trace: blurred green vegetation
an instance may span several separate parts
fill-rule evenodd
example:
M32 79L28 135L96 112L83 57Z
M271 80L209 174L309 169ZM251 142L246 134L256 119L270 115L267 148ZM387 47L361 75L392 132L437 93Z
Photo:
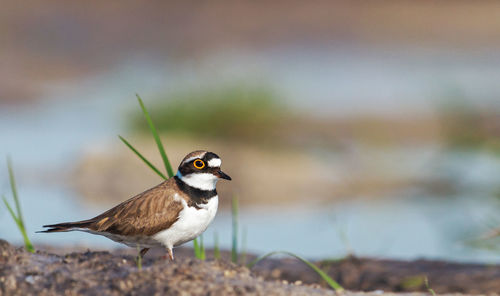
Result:
M241 85L209 87L198 89L189 89L165 95L149 103L151 116L155 119L155 124L160 131L171 131L209 137L236 138L242 139L268 136L282 119L286 116L283 105L279 103L277 94L269 88ZM132 123L134 128L140 130L145 128L141 116L134 116Z
M468 150L483 150L494 153L496 155L500 156L500 106L479 107L465 100L459 98L445 101L439 108L442 122L444 140L447 147L451 149Z

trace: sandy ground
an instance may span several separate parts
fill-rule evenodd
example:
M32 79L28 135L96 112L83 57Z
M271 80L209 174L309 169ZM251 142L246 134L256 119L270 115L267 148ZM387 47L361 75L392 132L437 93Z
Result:
M316 283L310 283L315 277L309 270L297 262L284 259L271 259L261 263L252 271L242 266L231 263L225 259L217 260L210 259L203 261L192 258L192 249L177 249L175 262L166 261L160 257L162 250L154 250L145 256L141 271L137 268L132 249L121 249L112 252L100 251L89 251L64 253L68 250L52 248L51 252L41 251L31 254L0 239L0 295L190 295L335 295L335 292L327 288L316 279ZM413 272L424 274L430 270L441 274L441 279L448 278L454 280L448 282L449 290L456 289L461 283L475 290L469 294L497 295L500 275L500 266L475 266L430 262L423 264L416 262L391 262L349 258L332 264L322 263L332 276L342 284L356 278L356 271L364 268L357 268L365 265L364 272L357 272L360 277L357 281L368 283L379 276L375 282L390 284L395 278ZM422 292L393 293L371 288L372 292L343 292L342 295L430 295L426 287ZM490 277L490 285L480 279L481 273L484 278ZM290 279L302 273L302 278L294 280ZM442 289L437 281L434 287ZM477 288L480 284L486 289ZM440 292L444 294L457 292ZM430 277L431 286L434 280ZM371 289L365 285L366 290Z

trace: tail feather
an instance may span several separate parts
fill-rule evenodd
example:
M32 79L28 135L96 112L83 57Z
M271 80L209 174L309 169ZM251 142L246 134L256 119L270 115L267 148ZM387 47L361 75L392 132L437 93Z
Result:
M43 231L39 231L36 233L45 233L58 232L62 232L69 231L75 228L87 228L94 222L91 220L84 220L86 221L71 222L67 222L55 224L43 225L44 228L50 228Z

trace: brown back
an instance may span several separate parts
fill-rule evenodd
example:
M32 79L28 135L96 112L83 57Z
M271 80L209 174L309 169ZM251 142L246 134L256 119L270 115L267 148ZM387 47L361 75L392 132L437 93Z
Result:
M89 220L90 224L86 227L94 231L125 235L154 235L160 231L170 227L173 223L177 221L180 212L183 208L182 202L178 200L174 200L174 196L176 192L177 186L174 177L120 204L98 216ZM179 198L190 199L186 196L179 194Z

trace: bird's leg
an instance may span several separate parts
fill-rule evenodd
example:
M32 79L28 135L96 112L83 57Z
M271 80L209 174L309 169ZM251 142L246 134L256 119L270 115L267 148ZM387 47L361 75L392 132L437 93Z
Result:
M143 249L139 251L138 251L136 259L136 262L140 262L141 265L142 263L142 259L145 254L146 254L149 249L150 248L143 248ZM139 246L138 249L139 250Z
M171 261L175 260L174 259L173 251L171 247L166 247L167 251L167 254L163 255L165 256L160 257L165 260L167 259L167 255L169 259L170 258Z
M140 256L143 257L149 250L149 248L143 248L140 252Z
M175 260L174 259L173 251L172 248L167 248L168 255L171 261Z

